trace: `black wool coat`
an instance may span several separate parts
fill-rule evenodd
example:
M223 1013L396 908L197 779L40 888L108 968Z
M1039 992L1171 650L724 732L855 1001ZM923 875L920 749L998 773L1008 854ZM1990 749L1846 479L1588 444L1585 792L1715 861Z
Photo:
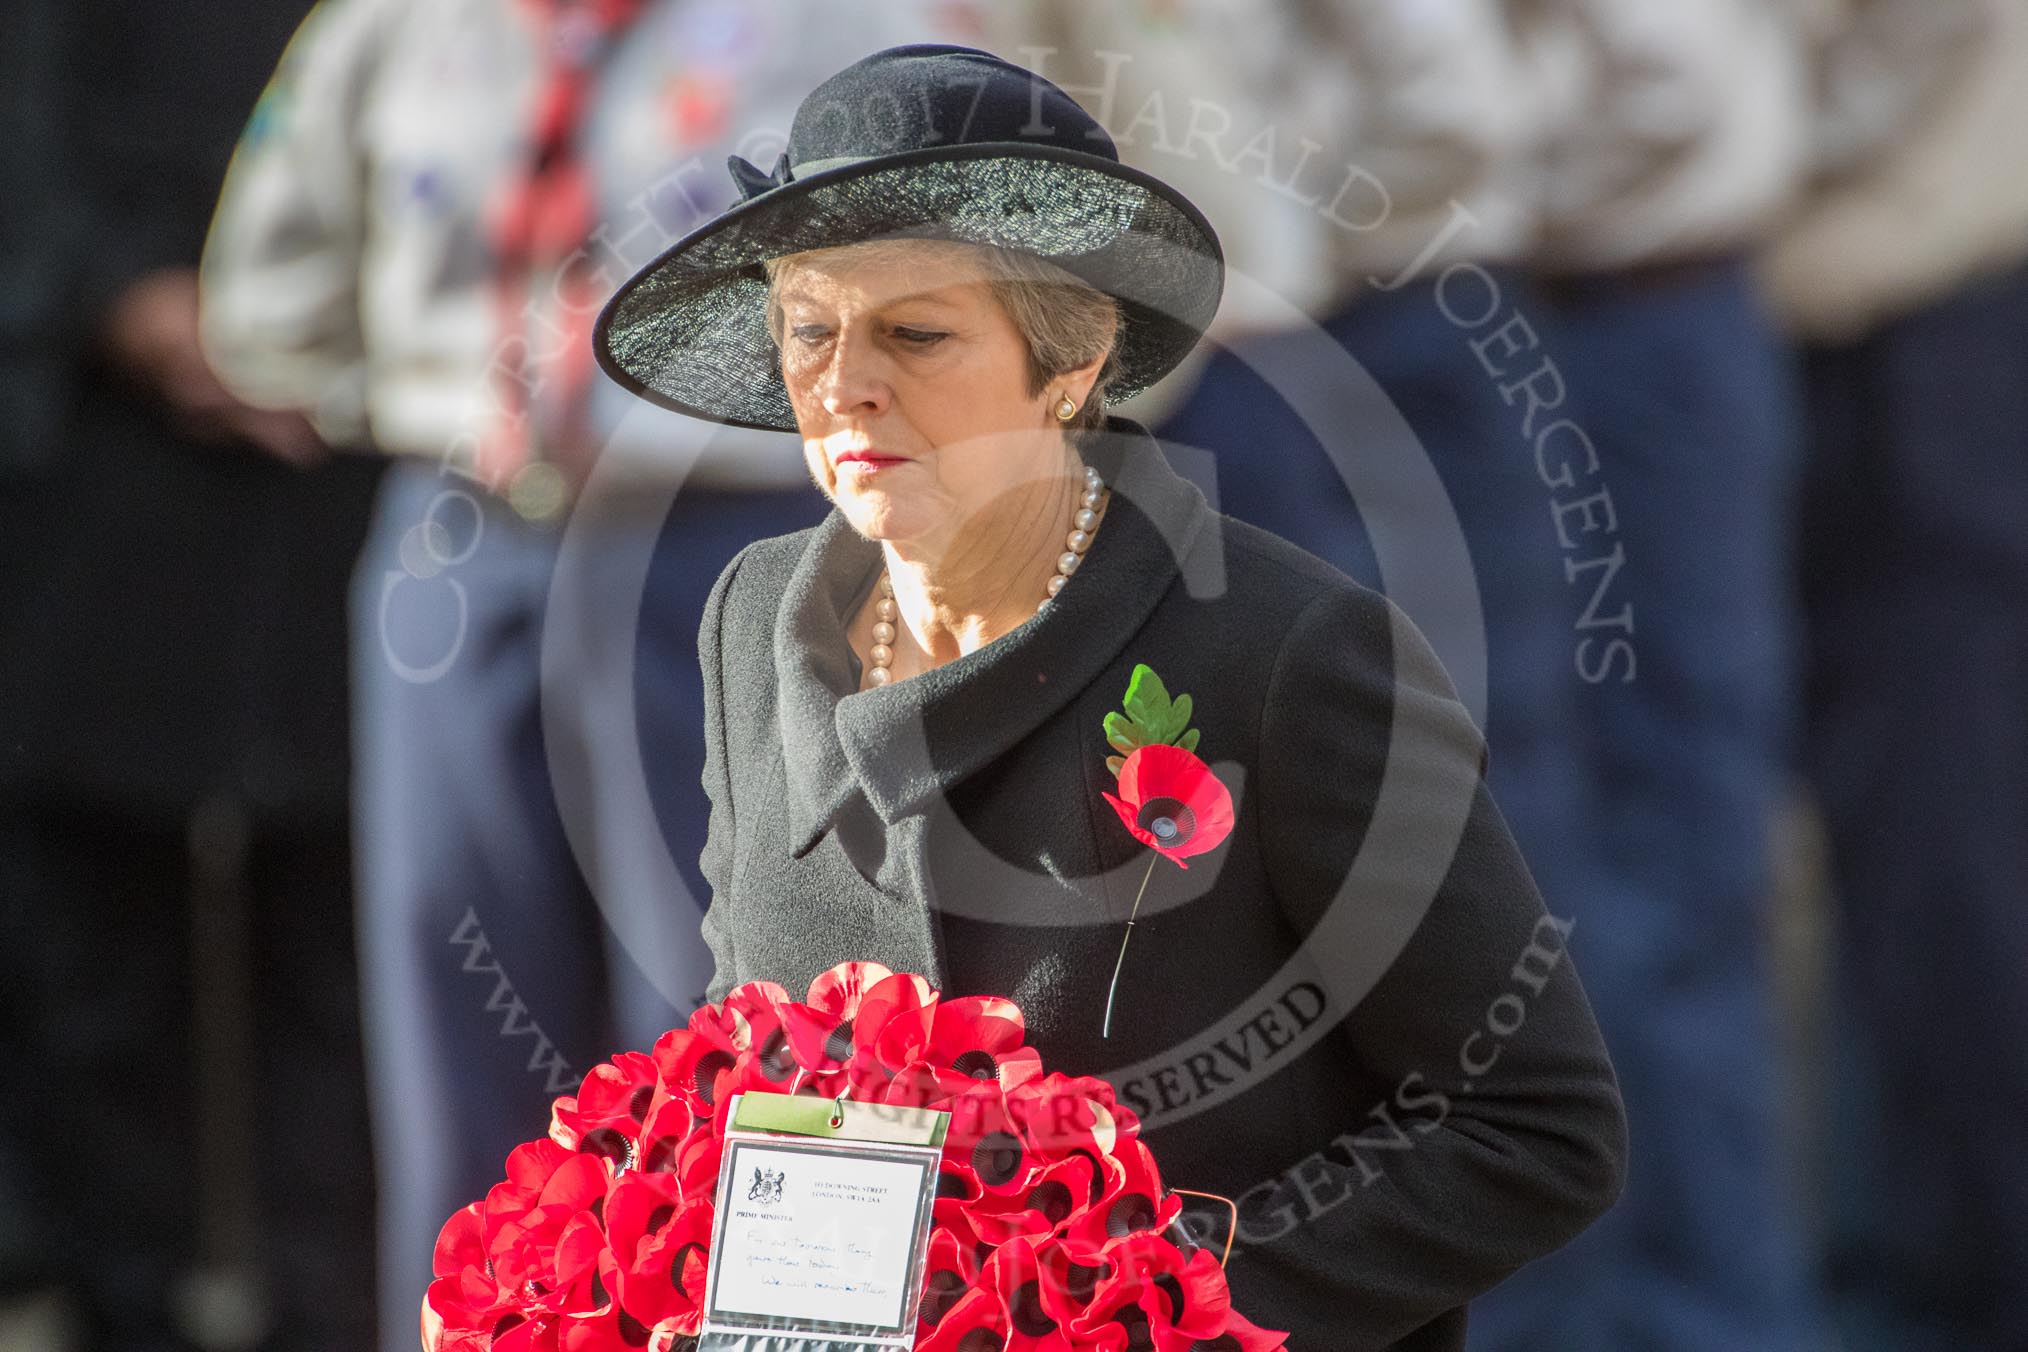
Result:
M1214 512L1138 424L1116 417L1081 447L1115 494L1081 568L1046 612L973 652L922 675L863 692L843 626L876 581L881 555L835 512L816 528L747 546L716 583L701 628L711 820L701 867L714 892L703 929L718 961L711 999L748 980L773 979L798 998L813 975L853 958L921 974L946 993L1012 997L1048 1069L1105 1076L1138 1113L1167 1185L1234 1198L1239 1213L1189 1197L1188 1223L1228 1260L1234 1306L1302 1351L1463 1348L1466 1301L1578 1233L1618 1196L1627 1143L1613 1070L1562 939L1483 783L1483 743L1424 639L1392 604L1279 538ZM1126 956L1109 1039L1099 1036L1108 982L1148 856L1099 795L1117 789L1102 728L1139 662L1193 700L1199 754L1234 791L1236 823L1227 841L1183 868L1158 860Z

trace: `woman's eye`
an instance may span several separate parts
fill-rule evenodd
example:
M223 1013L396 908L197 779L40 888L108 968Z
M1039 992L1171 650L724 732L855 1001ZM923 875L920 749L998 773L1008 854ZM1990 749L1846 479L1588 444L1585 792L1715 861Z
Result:
M790 331L791 335L800 342L807 344L820 341L827 335L827 331L822 325L808 324L793 326Z
M923 330L904 327L898 327L891 331L897 339L909 345L921 347L928 347L948 336L944 332Z

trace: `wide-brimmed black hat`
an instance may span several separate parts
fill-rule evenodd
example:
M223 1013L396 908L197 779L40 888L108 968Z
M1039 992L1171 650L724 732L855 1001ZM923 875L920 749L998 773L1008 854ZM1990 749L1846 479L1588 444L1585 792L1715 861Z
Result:
M1040 76L981 50L923 43L876 52L825 81L799 105L785 152L770 175L735 155L729 163L743 200L691 233L622 285L600 314L592 337L599 364L622 385L661 406L740 427L796 429L766 317L764 259L883 237L932 237L1021 249L1047 259L1116 298L1122 306L1120 368L1107 397L1124 400L1169 372L1199 340L1217 308L1223 287L1224 261L1213 229L1191 202L1160 180L1121 164L1110 135L1066 93Z

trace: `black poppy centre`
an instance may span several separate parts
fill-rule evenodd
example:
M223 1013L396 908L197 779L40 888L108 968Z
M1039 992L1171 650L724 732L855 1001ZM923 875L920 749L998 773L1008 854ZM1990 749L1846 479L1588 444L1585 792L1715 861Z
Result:
M1059 1225L1070 1216L1075 1207L1074 1199L1068 1187L1058 1179L1047 1179L1031 1191L1028 1198L1028 1207L1040 1212L1051 1226Z
M823 1049L824 1056L829 1060L843 1063L850 1060L853 1050L853 1038L854 1024L852 1019L843 1020L828 1036Z
M1156 843L1163 847L1175 847L1186 843L1196 834L1196 819L1193 810L1180 800L1172 797L1151 798L1141 806L1137 815L1137 825L1155 838Z
M1039 1339L1055 1331L1057 1327L1056 1321L1048 1316L1043 1309L1038 1281L1030 1280L1020 1285L1009 1304L1009 1311L1014 1328L1026 1337Z
M1020 1174L1024 1156L1023 1146L1018 1138L1004 1131L997 1131L988 1134L980 1139L973 1152L973 1168L981 1183L989 1187L1003 1186Z
M617 1130L609 1127L601 1127L586 1133L581 1140L579 1147L581 1152L599 1155L612 1162L617 1171L624 1171L633 1163L635 1147L631 1140Z
M695 1065L693 1073L693 1089L700 1101L708 1105L714 1105L716 1081L718 1075L733 1068L736 1061L731 1055L721 1050L715 1050L700 1058Z
M926 1282L919 1313L922 1322L935 1326L957 1302L967 1288L964 1278L956 1272L946 1269L940 1269L930 1275Z
M1130 1304L1121 1308L1112 1321L1126 1330L1125 1352L1156 1352L1156 1344L1145 1312L1136 1305Z
M669 1268L669 1281L674 1289L694 1298L701 1298L702 1291L692 1291L687 1287L684 1276L687 1262L694 1255L701 1264L708 1261L708 1253L705 1246L694 1241L686 1241L673 1254Z
M950 1068L956 1073L975 1080L985 1081L998 1079L999 1067L997 1060L988 1052L974 1048L963 1053L952 1061Z
M770 1034L757 1056L757 1063L763 1074L770 1080L781 1081L789 1078L796 1068L789 1046L787 1034L782 1028L776 1028Z
M1132 1193L1119 1197L1108 1210L1105 1225L1108 1236L1117 1239L1129 1234L1152 1229L1157 1219L1156 1209L1152 1200L1145 1195Z

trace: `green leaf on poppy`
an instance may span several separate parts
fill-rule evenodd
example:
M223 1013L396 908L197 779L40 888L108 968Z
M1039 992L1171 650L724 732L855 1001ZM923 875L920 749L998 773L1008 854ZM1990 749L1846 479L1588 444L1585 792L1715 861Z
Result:
M1117 778L1126 762L1124 756L1114 755L1106 758L1106 765L1108 769Z
M1199 732L1189 726L1194 704L1188 693L1172 698L1158 675L1145 664L1135 664L1123 705L1125 712L1110 712L1103 718L1108 745L1123 755L1108 758L1108 767L1118 776L1121 759L1142 746L1172 744L1194 753Z
M1105 715L1104 725L1108 743L1123 753L1127 753L1150 740L1134 722L1122 714L1116 712Z
M1134 668L1124 702L1126 711L1136 723L1154 731L1167 725L1172 704L1165 686L1157 674L1145 664L1137 664Z

